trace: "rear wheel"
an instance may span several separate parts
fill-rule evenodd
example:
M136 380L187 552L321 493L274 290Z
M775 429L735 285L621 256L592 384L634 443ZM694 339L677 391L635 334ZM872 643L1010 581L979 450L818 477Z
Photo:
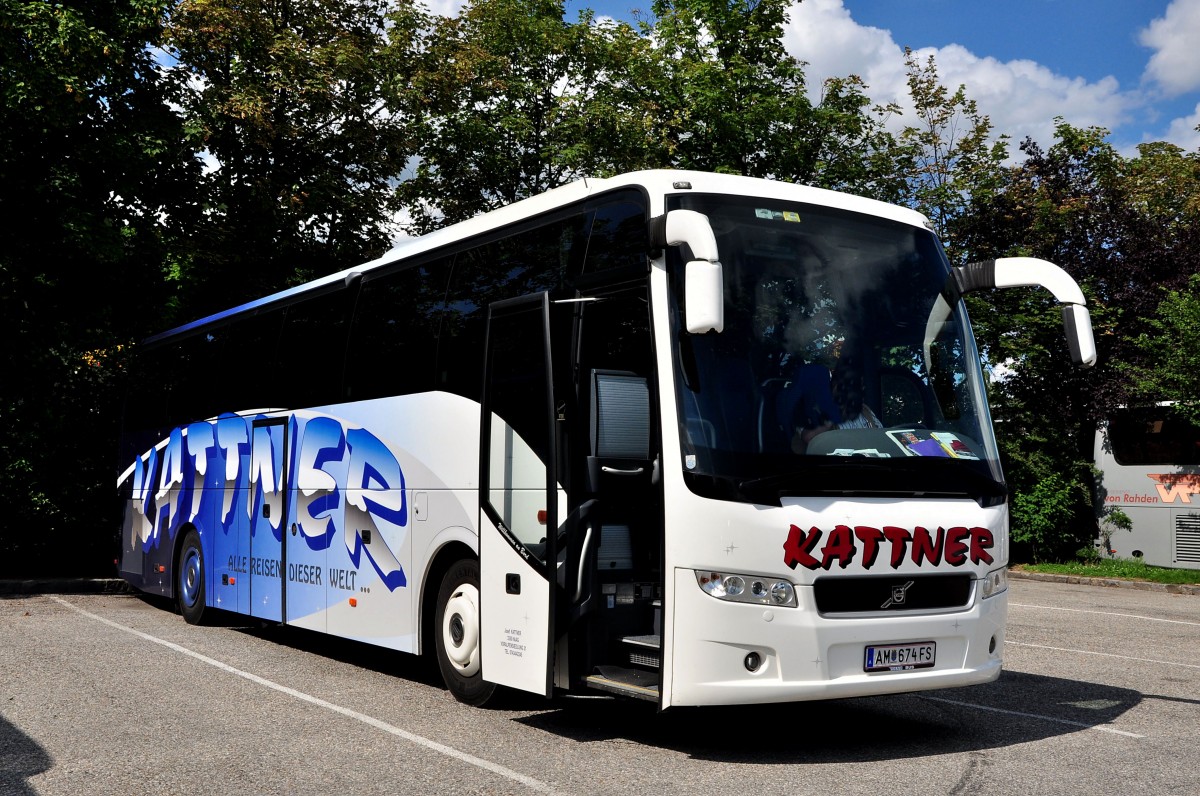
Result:
M479 641L480 637L479 614L479 563L472 559L464 559L454 563L445 574L438 595L435 618L435 646L439 668L449 691L459 701L476 706L484 704L494 693L495 685L484 681L481 674Z
M177 581L176 588L177 599L181 614L189 624L201 624L205 609L205 573L203 553L199 535L195 530L189 530L185 536L180 549L176 570Z

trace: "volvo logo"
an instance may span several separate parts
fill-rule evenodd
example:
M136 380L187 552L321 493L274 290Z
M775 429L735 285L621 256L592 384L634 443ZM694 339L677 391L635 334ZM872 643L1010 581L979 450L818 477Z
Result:
M893 586L891 590L891 597L882 604L881 609L886 609L893 606L903 606L906 600L907 592L913 585L914 581L910 580L901 586Z

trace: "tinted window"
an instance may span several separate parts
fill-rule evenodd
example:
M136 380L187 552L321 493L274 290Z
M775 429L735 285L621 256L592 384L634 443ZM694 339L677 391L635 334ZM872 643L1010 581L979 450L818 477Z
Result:
M318 296L287 307L279 350L282 373L282 385L287 406L295 408L316 406L335 402L341 394L349 318L357 286Z
M647 259L649 246L644 206L640 201L622 198L597 208L593 217L584 270L585 275L597 274L618 269L628 269L632 272L644 272L647 267Z
M355 313L346 366L346 399L362 400L390 395L401 395L427 391L433 389L439 319L443 306L446 282L450 269L450 258L408 268L363 282Z
M1132 409L1119 412L1110 420L1108 432L1114 456L1121 465L1175 464L1184 465L1200 464L1200 429L1174 414L1168 406L1154 408Z
M484 332L487 307L494 302L544 291L559 292L563 290L572 259L580 249L576 246L584 217L578 215L557 221L461 252L455 258L439 340L436 388L477 400L481 393Z
M161 349L162 354L157 363L161 370L159 375L168 391L167 403L170 425L177 425L210 417L216 413L222 389L222 354L225 349L225 329L218 329L193 334L171 348Z

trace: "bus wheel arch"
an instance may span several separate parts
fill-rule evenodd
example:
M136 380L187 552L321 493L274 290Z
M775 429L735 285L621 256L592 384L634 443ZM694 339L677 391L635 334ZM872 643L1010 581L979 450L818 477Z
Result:
M479 629L479 562L474 556L455 560L443 572L434 605L432 631L436 660L447 688L458 701L478 706L488 702L495 690L495 685L483 680L480 668Z
M199 531L194 527L189 527L179 536L180 540L176 551L174 579L176 601L183 617L190 624L201 624L205 612L207 571Z

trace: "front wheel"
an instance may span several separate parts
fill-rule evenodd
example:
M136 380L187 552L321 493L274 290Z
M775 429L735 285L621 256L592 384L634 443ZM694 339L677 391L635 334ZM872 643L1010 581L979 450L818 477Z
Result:
M496 685L484 681L481 674L479 641L480 637L479 611L480 597L479 585L480 579L478 562L472 559L464 559L454 563L443 578L437 601L435 619L435 646L439 668L449 691L459 701L476 706L483 705L494 693Z
M187 622L194 625L201 623L205 609L205 577L204 560L199 535L195 530L189 530L185 536L180 549L176 570L177 582L176 593L180 611Z

